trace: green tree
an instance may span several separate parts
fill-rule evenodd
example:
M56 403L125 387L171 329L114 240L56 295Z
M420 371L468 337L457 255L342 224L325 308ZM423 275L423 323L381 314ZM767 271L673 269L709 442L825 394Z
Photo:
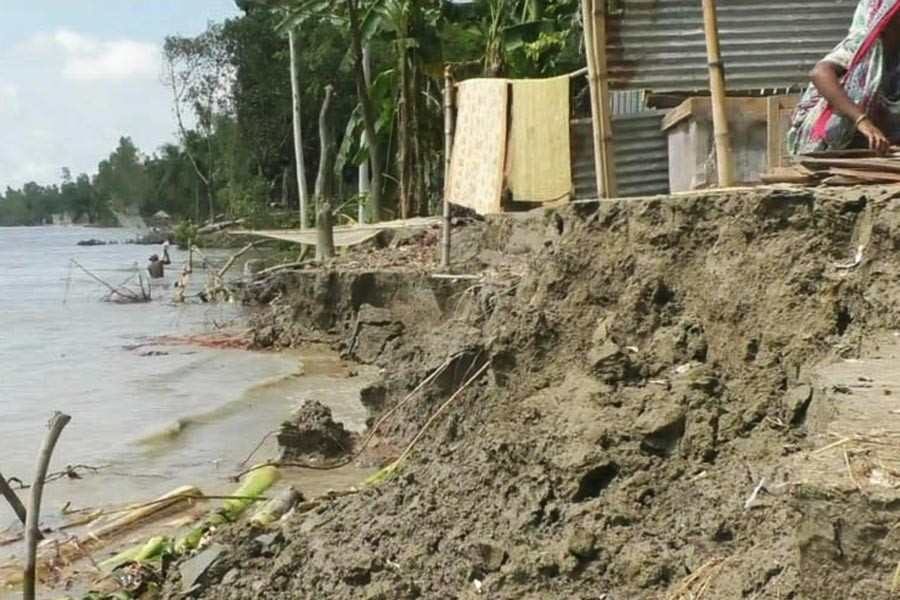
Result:
M94 185L98 193L108 199L110 208L116 211L129 214L140 214L149 198L149 189L150 183L144 171L143 158L130 137L121 137L115 151L98 165L98 172L94 179Z
M222 33L222 25L211 24L206 31L195 37L169 36L164 43L165 82L172 91L174 112L182 143L197 176L205 187L210 218L215 218L215 177L214 130L217 114L230 114L232 98L231 83L234 71ZM187 126L185 112L192 111L199 133L190 131Z

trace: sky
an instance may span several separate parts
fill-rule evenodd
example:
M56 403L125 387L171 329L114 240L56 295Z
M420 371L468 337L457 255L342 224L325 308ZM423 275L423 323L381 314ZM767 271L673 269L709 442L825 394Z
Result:
M130 136L143 152L150 154L165 142L176 140L170 92L161 82L161 48L166 35L194 35L204 30L210 21L219 21L240 14L232 0L0 0L0 183L0 191L32 181L44 184L59 182L63 166L75 173L93 174L99 161L111 154L121 136Z

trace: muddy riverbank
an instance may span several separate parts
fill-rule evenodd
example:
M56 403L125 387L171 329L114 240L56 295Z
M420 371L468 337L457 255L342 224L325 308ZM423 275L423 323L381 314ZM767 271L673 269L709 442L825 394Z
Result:
M404 267L390 257L345 257L323 269L287 272L251 287L251 300L268 309L254 327L258 345L286 346L312 339L331 342L345 357L382 368L383 378L362 392L370 423L389 412L364 460L383 465L405 455L393 478L286 519L261 543L258 531L238 525L218 537L225 550L196 595L207 598L516 598L646 599L667 598L889 598L900 551L896 466L886 451L900 432L900 404L894 407L894 351L880 339L892 339L900 324L897 249L900 245L900 196L895 188L816 190L770 189L572 206L472 224L458 233L455 278L435 277L433 257ZM860 388L879 395L878 419L860 420ZM167 587L167 598L181 595L177 574ZM409 250L435 248L424 238Z

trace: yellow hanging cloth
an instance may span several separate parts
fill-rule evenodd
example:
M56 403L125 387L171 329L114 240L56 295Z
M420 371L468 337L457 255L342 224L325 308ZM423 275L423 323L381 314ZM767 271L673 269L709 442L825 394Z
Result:
M552 202L568 198L572 191L569 106L570 80L568 76L540 80L512 80L512 114L508 181L514 200L532 202Z

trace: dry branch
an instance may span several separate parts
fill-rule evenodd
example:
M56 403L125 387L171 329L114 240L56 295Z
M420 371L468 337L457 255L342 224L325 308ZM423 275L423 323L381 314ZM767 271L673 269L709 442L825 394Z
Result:
M36 588L36 553L39 534L39 517L44 483L52 454L58 440L63 430L71 419L69 415L56 411L49 423L49 430L38 458L34 487L31 491L29 505L26 517L26 560L23 579L23 600L34 600Z

